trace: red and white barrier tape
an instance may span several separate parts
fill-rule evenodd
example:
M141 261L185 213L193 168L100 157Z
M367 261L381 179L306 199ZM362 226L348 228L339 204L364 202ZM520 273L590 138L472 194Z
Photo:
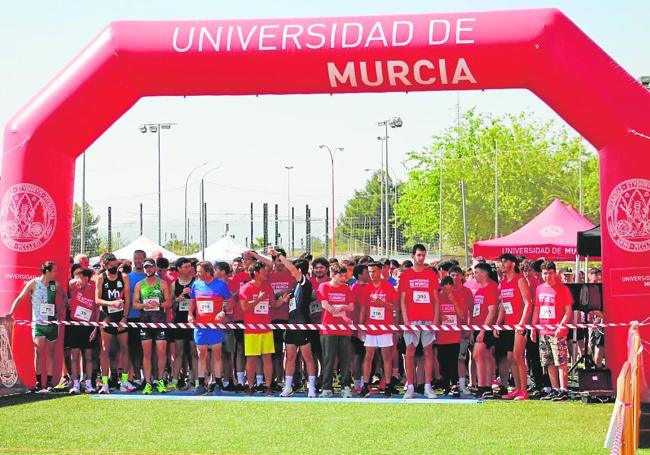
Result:
M345 324L303 324L281 323L260 324L244 323L172 323L128 322L122 323L106 322L54 321L40 321L36 322L25 320L15 320L16 325L25 325L42 324L70 326L115 327L180 329L206 328L217 329L238 329L271 330L275 329L286 330L353 330L394 332L403 331L415 332L424 331L442 332L492 330L503 331L540 329L553 330L559 327L572 329L579 328L597 328L628 327L633 324L644 325L650 325L650 323L625 322L617 323L570 323L562 325L555 324L495 325L480 325L472 324L450 325L441 325L429 324L425 325Z

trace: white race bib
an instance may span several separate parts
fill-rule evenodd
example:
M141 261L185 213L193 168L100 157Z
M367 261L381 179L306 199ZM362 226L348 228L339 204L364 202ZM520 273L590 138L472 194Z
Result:
M429 304L430 302L430 295L428 291L414 291L413 294L413 303L418 304Z
M180 301L178 307L178 311L182 311L185 312L189 311L190 303L190 301L186 299L184 299Z
M81 306L77 306L75 312L73 316L75 319L84 321L89 322L91 318L93 312L89 309Z
M539 315L540 319L552 320L555 319L555 306L541 306Z
M44 303L40 305L40 316L51 317L51 316L55 316L55 305L53 304L48 303Z
M144 308L144 311L159 311L160 307L160 302L158 298L146 298L142 301L144 305L148 305L155 304L156 306L157 307L149 308Z
M315 300L310 303L310 314L321 313L322 311L322 307L320 302L316 300Z
M515 312L513 310L512 303L510 302L504 302L502 303L505 313L506 314L511 315Z
M475 317L479 316L480 312L480 309L481 305L479 304L475 304L473 308L472 316Z
M385 318L385 308L383 307L375 307L371 306L370 309L369 318L373 320L378 320L383 321Z
M449 325L456 325L457 323L457 315L443 315L441 316L442 322L442 324Z
M109 314L118 313L123 311L123 309L122 307L108 306L108 312Z
M265 315L269 313L269 302L270 301L266 300L264 301L260 301L254 308L254 314L261 314Z
M289 312L295 311L297 306L296 305L295 297L292 297L289 301Z
M199 314L209 314L214 312L214 302L211 300L197 300L197 310Z

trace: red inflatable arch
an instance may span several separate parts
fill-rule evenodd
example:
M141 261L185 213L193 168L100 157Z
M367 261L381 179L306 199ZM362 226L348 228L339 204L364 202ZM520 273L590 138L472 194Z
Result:
M0 191L0 292L0 314L5 313L24 282L38 273L38 265L48 258L67 265L71 235L73 187L75 158L143 96L296 94L527 88L537 95L600 151L605 313L608 321L644 320L650 313L650 157L650 94L563 14L551 9L494 12L360 17L220 21L112 22L6 125ZM612 329L607 332L607 361L617 373L626 353L626 329ZM20 373L27 383L33 382L29 330L22 329L16 344ZM18 317L29 318L26 308ZM64 281L65 266L59 269Z

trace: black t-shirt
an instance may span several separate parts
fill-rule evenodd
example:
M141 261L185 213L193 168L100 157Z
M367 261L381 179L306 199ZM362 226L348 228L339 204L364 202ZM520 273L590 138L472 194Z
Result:
M289 317L288 322L295 324L306 324L311 323L310 311L310 307L312 291L312 285L309 279L303 275L301 280L290 294L289 307Z
M121 272L118 272L116 280L109 280L107 272L102 273L103 285L101 292L101 299L108 301L113 301L124 298L124 291L125 289L123 276ZM123 310L117 310L113 307L103 306L101 308L103 312L111 317L121 318L123 314Z
M179 280L174 281L174 292L173 313L174 317L173 322L178 323L184 323L188 322L189 306L190 299L188 294L187 299L185 299L180 302L176 302L176 298L182 295L184 289L191 288L192 284L195 282L196 278L192 277L191 281L187 284L181 284Z

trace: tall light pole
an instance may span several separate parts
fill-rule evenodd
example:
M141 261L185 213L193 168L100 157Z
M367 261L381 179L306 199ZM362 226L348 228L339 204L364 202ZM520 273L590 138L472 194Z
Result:
M80 241L80 253L85 254L85 198L86 176L86 157L85 152L82 155L82 197L81 212Z
M204 166L208 164L208 161L206 161L201 164L193 168L189 173L186 179L184 197L184 252L187 253L188 243L189 243L188 232L187 199L188 197L188 186L189 180L191 176L195 171Z
M221 168L217 166L206 171L201 178L200 187L200 212L199 210L200 218L200 244L202 255L202 260L206 259L205 258L205 249L207 246L207 236L205 231L207 226L207 214L204 209L205 205L204 182L206 177L212 172Z
M287 235L287 241L288 243L286 249L288 252L290 246L289 244L291 237L291 209L290 186L290 171L295 167L289 165L284 167L287 171L287 215L288 215L287 220L287 226L288 224L287 230L288 234Z
M388 127L395 128L403 127L403 120L399 117L395 117L378 122L378 126L385 126L385 168L386 184L384 190L385 216L384 223L385 245L385 253L388 258L389 254L389 247L390 243L389 239L390 235L388 224L388 219L390 215L389 208L388 185L388 169L389 163L388 156Z
M386 180L384 170L384 142L386 139L386 137L378 136L381 146L380 155L380 240L378 246L378 254L381 254L381 247L384 243L386 238L384 229L385 209L384 196L385 198L384 189L386 185Z
M331 165L331 205L332 211L331 215L332 225L332 257L336 256L335 229L335 209L334 205L335 197L335 191L334 168L334 161L335 155L337 151L342 151L345 149L343 147L339 147L335 148L333 152L328 146L320 144L319 147L321 149L326 149L330 155Z
M161 210L161 130L164 129L168 130L177 123L148 123L140 126L140 130L143 134L149 132L157 134L158 167L158 244L162 245Z

